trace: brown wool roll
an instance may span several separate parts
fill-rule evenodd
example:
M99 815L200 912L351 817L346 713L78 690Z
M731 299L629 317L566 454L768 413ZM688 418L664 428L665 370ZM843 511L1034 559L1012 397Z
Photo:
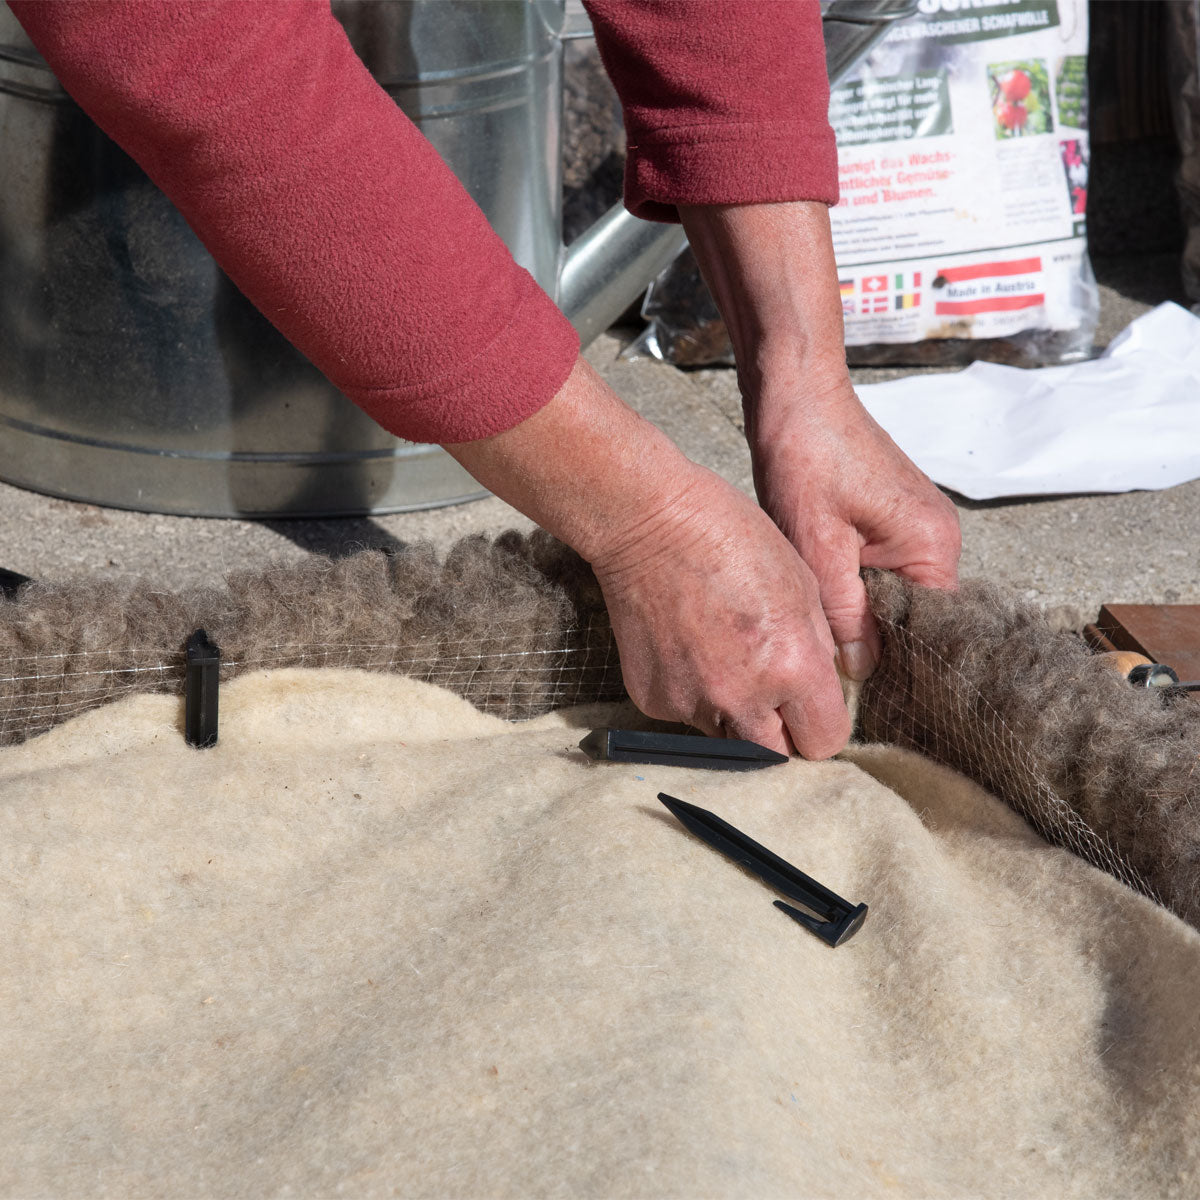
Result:
M87 709L134 691L181 691L184 677L183 645L191 631L202 626L221 649L223 681L249 670L286 666L334 666L398 672L445 686L484 710L511 719L524 719L567 704L622 696L619 667L599 589L587 565L564 546L540 532L529 537L511 533L492 541L479 536L463 540L440 563L429 546L414 546L392 556L370 550L341 560L313 559L300 564L231 574L223 587L170 594L144 581L135 585L85 582L27 585L15 600L0 603L0 744L19 742Z
M862 691L859 714L861 738L910 747L971 777L1022 813L1046 838L1068 847L1155 898L1200 928L1200 705L1185 698L1132 687L1096 659L1076 636L1050 629L1039 610L1018 600L1011 591L981 581L967 582L957 594L917 588L886 572L869 572L868 588L885 643L881 665Z
M283 666L350 667L406 674L445 687L493 715L519 720L568 705L623 697L619 662L600 591L587 563L548 535L507 533L495 540L475 536L458 543L440 563L429 546L236 573L222 587L171 594L150 584L31 584L0 606L0 744L19 742L90 708L136 691L182 691L184 642L193 630L203 626L222 651L222 681L249 670ZM1132 688L1094 659L1075 636L1052 629L1041 612L997 585L972 581L953 594L918 588L886 572L868 572L868 588L883 636L884 658L858 699L859 737L908 747L969 776L1019 811L1043 834L1200 925L1200 704Z

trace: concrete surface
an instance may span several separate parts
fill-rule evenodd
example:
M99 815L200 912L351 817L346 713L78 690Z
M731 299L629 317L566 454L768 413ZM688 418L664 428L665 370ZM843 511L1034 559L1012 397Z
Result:
M341 556L363 547L393 547L425 538L444 548L465 534L528 527L528 520L495 498L451 508L365 519L259 522L183 518L119 511L56 499L0 484L0 566L36 577L59 580L74 576L148 577L168 588L215 581L226 571L317 553ZM981 503L957 499L964 535L963 574L1001 578L1048 607L1066 606L1061 620L1089 619L1104 601L1200 602L1200 481L1162 492ZM664 428L688 454L749 491L749 460L741 433L741 413L734 374L729 368L686 372L649 360L620 362L621 330L599 339L588 351L589 359L633 406ZM1175 255L1101 261L1096 268L1102 287L1101 346L1135 317L1166 298L1184 302ZM857 382L876 381L912 372L892 368L854 371Z

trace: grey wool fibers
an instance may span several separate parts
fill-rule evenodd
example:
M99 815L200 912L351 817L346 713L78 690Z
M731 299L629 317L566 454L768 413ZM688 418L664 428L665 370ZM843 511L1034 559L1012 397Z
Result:
M492 541L478 536L463 540L440 563L429 546L417 546L391 556L373 550L336 561L315 558L302 564L231 574L223 587L170 594L144 582L134 585L86 582L25 585L14 600L0 603L0 744L19 742L95 705L135 691L181 691L184 674L184 645L191 631L202 626L221 649L223 682L249 670L274 667L333 666L397 672L439 684L498 716L521 720L568 704L622 696L619 665L598 586L585 562L545 534L524 537L514 532Z
M913 587L887 572L868 572L868 589L884 641L883 661L863 690L859 715L861 738L908 747L962 772L1020 811L1040 832L1151 895L1193 925L1200 928L1200 703L1131 686L1104 665L1074 635L1050 630L1040 612L999 587L975 580L953 594Z
M181 691L184 641L199 626L222 648L221 679L269 667L348 667L404 674L442 686L487 712L515 721L562 707L623 696L619 663L599 588L587 564L546 534L510 535L467 538L439 562L428 546L233 574L222 587L170 594L150 586L87 582L26 585L14 600L0 602L0 744L20 742L96 705L136 691ZM1131 688L1096 661L1073 635L1053 631L1039 612L993 584L974 582L951 594L917 588L888 573L868 572L868 588L884 641L883 661L860 695L859 738L911 748L972 778L1023 814L1047 838L1070 848L1200 927L1200 704Z

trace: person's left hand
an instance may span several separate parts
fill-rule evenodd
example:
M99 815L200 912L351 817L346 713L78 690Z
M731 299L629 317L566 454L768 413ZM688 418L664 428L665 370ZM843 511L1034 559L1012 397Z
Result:
M859 571L862 566L890 569L921 585L943 588L956 587L961 540L955 507L913 463L862 407L848 381L832 396L798 398L792 405L778 397L757 409L773 416L750 431L756 489L762 506L797 549L817 579L822 606L837 645L844 674L863 680L878 661L881 646Z
M799 202L679 207L679 214L704 275L724 317L735 351L759 502L803 557L818 582L820 598L846 676L861 681L879 660L879 639L859 572L861 567L884 567L926 586L954 588L961 541L953 506L871 418L854 393L846 366L841 301L828 209L821 202Z

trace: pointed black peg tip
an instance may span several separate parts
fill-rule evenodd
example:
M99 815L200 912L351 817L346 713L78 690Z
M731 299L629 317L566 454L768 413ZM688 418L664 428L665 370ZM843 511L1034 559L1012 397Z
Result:
M598 729L592 731L579 742L578 747L590 758L594 760L608 759L608 730Z

